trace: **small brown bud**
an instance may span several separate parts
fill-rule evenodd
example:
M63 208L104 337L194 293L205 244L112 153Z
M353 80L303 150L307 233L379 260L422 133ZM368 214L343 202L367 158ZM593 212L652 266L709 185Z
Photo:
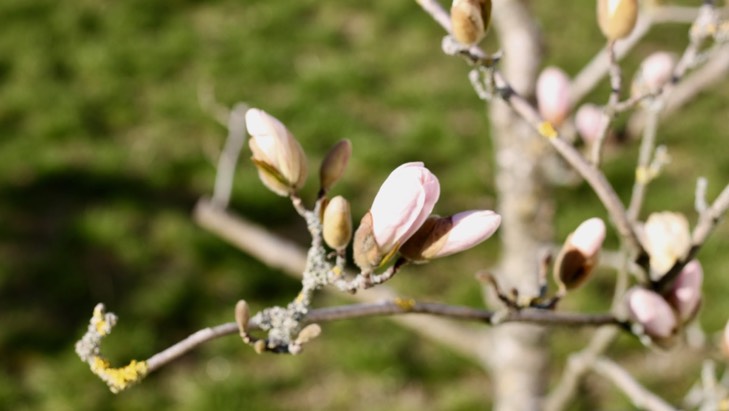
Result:
M599 252L602 246L606 233L604 222L598 218L591 218L580 224L575 231L568 236L555 262L554 271L554 276L555 280L560 286L568 290L575 289L585 282L598 261Z
M325 209L323 216L323 236L324 240L328 246L335 250L340 251L346 248L352 237L352 226L350 206L349 202L341 196L336 196L329 201Z
M452 34L458 42L464 45L473 45L481 41L487 33L490 25L492 4L491 0L453 0L451 10Z
M295 343L298 345L302 345L307 343L319 336L321 333L321 327L317 324L309 324L300 331L296 339Z
M370 272L379 266L383 259L383 256L375 240L372 224L372 215L369 211L362 219L358 228L355 233L353 241L353 257L356 265L363 271Z
M340 141L332 147L323 160L320 169L320 179L321 189L326 192L341 178L345 170L352 152L352 146L349 140L344 139Z
M250 312L248 304L245 300L239 300L235 307L235 319L239 329L239 333L243 336L247 336L248 325L250 317Z
M637 0L598 0L597 5L597 18L600 29L606 38L611 41L617 40L627 37L632 31L636 23L638 11L638 7Z

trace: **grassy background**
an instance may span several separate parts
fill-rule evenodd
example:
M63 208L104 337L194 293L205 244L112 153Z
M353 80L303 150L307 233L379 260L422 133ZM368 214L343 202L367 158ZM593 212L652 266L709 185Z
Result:
M355 148L351 166L336 192L351 199L355 216L363 214L381 181L392 168L405 161L422 160L440 177L443 188L437 211L444 214L470 208L493 206L493 172L487 117L468 83L464 63L439 53L441 30L411 1L314 1L78 0L70 3L45 0L3 0L0 9L0 408L18 410L175 409L470 410L488 405L489 382L479 367L382 319L327 325L321 338L298 357L257 356L234 337L213 342L162 370L128 392L112 396L75 356L72 345L83 332L94 304L103 300L122 320L104 348L113 359L145 358L201 327L230 320L234 303L243 296L256 308L287 302L297 291L297 282L267 268L194 225L189 215L196 199L211 192L215 158L226 134L198 104L197 87L210 84L226 106L242 100L271 112L289 126L305 148L314 167L331 144L344 137L351 139ZM660 127L660 140L668 146L675 162L652 186L645 210L679 210L692 215L693 187L697 176L709 177L712 197L729 179L729 152L725 149L729 88L724 82ZM480 293L471 273L493 263L497 250L494 241L468 253L404 272L393 281L406 295L479 306ZM601 44L590 2L574 2L567 11L548 2L534 2L545 33L546 63L560 65L573 75ZM243 161L237 172L231 207L242 214L303 243L306 239L302 224L285 201L262 188L250 163ZM709 332L718 330L729 315L729 283L723 275L728 262L729 230L724 224L700 253L707 274L705 308L699 319ZM675 400L699 364L671 367L670 357L651 355L655 363L640 362L646 351L625 337L612 352L646 383ZM588 188L558 189L557 230L563 235L585 217L605 214ZM680 50L685 45L685 26L671 26L655 31L625 62L629 75L643 57L658 49ZM628 197L637 149L631 144L610 153L606 169L624 199ZM606 271L566 302L565 308L599 310L606 307L612 276ZM608 400L612 409L625 409L625 402L608 384L595 379L576 408ZM555 331L555 375L565 354L588 339L590 332ZM325 294L316 305L340 304L338 297ZM605 101L605 85L591 99ZM312 198L315 188L311 183L304 195Z

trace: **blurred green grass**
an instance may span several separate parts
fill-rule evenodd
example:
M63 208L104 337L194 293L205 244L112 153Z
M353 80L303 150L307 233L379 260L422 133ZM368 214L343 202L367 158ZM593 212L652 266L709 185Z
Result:
M422 160L441 178L443 191L438 213L495 205L488 119L467 81L465 64L439 53L441 31L412 1L296 1L227 0L103 1L4 0L0 6L0 259L0 408L17 410L240 409L308 409L471 410L488 404L488 380L479 367L382 319L326 325L323 336L299 357L257 356L234 338L213 342L152 376L129 391L115 397L76 359L72 345L84 330L94 304L102 301L122 318L105 348L113 359L144 358L204 326L230 320L235 300L244 297L256 308L284 303L297 292L297 282L269 269L194 225L189 214L196 200L211 191L215 158L226 132L197 103L198 86L212 86L224 105L244 101L267 110L287 124L308 152L313 166L340 137L352 139L355 150L346 178L335 190L351 199L355 216L362 215L379 185L392 168L405 161ZM725 82L661 125L660 140L668 145L675 163L651 187L645 210L674 209L692 215L693 189L697 176L709 177L711 196L729 181L729 153L725 149L728 88ZM405 293L427 299L480 305L480 291L471 273L492 264L497 254L495 241L474 251L403 272L393 282ZM547 35L545 63L563 66L573 75L601 44L589 1L570 5L569 25L564 24L565 11L543 1L533 4ZM262 188L250 163L243 161L237 172L232 201L233 209L287 236L305 242L303 226L287 203ZM700 321L711 331L719 329L729 315L728 283L724 277L729 229L723 224L702 252L707 294ZM557 230L562 236L584 217L605 214L587 187L558 190ZM684 26L669 26L650 36L626 61L628 74L649 52L662 48L681 49L685 38ZM567 308L605 309L612 276L607 271L565 302ZM606 168L624 200L629 194L636 148L628 145L610 155ZM565 353L587 340L589 333L557 331L554 336L556 367ZM690 382L685 375L652 375L648 369L635 372L658 389ZM607 387L585 395L585 404L608 395L617 410L626 403ZM625 360L641 354L643 350L627 337L614 352ZM336 296L321 296L320 305L342 303ZM311 183L304 194L311 199L315 189Z

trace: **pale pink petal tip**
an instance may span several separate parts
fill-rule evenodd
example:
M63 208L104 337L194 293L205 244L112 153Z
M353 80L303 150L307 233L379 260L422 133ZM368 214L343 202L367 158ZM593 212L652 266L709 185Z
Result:
M580 224L570 237L570 244L585 255L588 256L594 256L602 248L606 233L606 228L604 222L599 218L595 217L587 220Z

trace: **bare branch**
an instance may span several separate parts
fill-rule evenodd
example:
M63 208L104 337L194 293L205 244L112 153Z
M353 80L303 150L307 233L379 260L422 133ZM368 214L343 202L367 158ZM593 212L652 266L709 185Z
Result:
M228 136L224 148L220 155L216 171L214 190L212 201L220 207L227 207L230 197L238 158L245 142L246 135L245 114L248 109L247 105L239 103L230 111L227 125L228 131Z
M676 409L662 399L645 388L626 371L615 363L603 357L601 357L592 364L592 369L598 374L612 381L620 390L624 392L635 406L650 411L676 411Z
M387 316L409 314L427 314L459 320L472 321L489 324L496 312L474 308L436 303L418 302L414 300L399 298L381 302L357 304L311 310L305 317L304 322L308 324L380 316ZM150 373L159 369L206 342L229 335L237 335L240 327L235 321L223 324L199 330L181 341L152 356L147 360L137 364L145 364L143 373L135 375L136 381L127 381L125 385L115 385L116 392L121 391ZM500 316L499 323L514 322L571 327L586 327L610 325L626 328L627 326L610 314L592 314L568 313L531 309L510 312ZM99 356L102 337L106 337L111 331L110 327L100 334L93 344L89 345L95 352L94 356ZM90 327L95 331L101 314L111 318L113 314L103 312L103 307L95 310ZM254 316L246 326L246 331L255 331L261 327ZM87 340L86 336L82 341Z

